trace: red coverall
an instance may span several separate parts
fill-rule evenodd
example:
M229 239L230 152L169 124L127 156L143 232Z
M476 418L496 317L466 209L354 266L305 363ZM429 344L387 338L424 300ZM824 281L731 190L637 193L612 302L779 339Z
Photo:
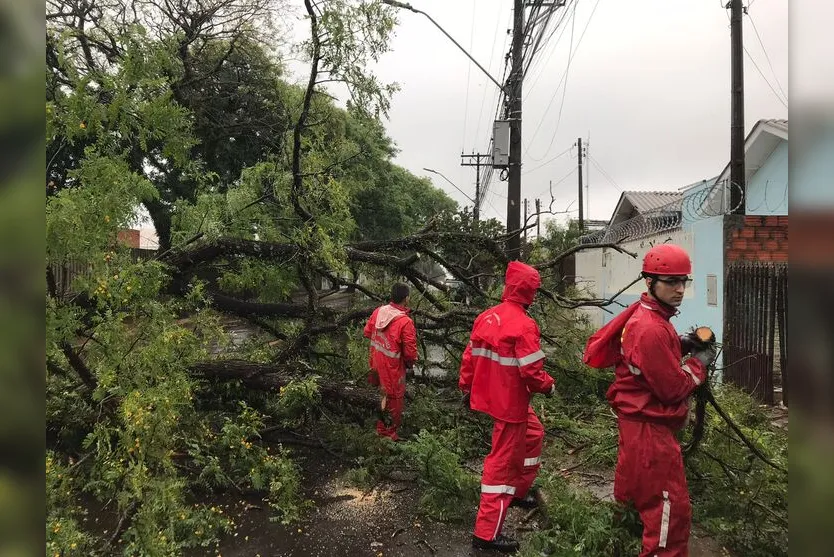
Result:
M544 370L545 355L540 348L540 332L534 320L527 315L525 306L532 303L541 278L534 268L513 260L507 268L502 303L483 312L475 320L469 343L463 355L460 371L459 389L470 394L470 409L486 413L494 419L491 451L484 461L480 504L473 534L479 538L492 541L499 535L512 497L523 499L538 473L544 430L530 404L531 392L550 392L554 381Z
M680 446L673 433L685 425L688 412L688 398L695 388L705 380L705 367L698 359L690 357L681 365L682 352L679 337L669 320L676 312L660 304L646 293L641 300L633 304L589 339L584 356L585 363L596 368L615 366L615 379L607 393L607 399L619 418L619 447L614 489L615 500L622 503L633 502L644 524L641 557L687 557L691 522L691 507Z
M378 434L398 440L397 430L401 423L405 390L405 369L412 366L417 359L416 331L412 319L408 317L409 309L392 302L375 310L364 328L364 336L370 339L369 365L373 371L369 377L369 382L380 386L385 395L382 403L383 410L390 413L392 420L391 426L387 427L380 419L376 426Z

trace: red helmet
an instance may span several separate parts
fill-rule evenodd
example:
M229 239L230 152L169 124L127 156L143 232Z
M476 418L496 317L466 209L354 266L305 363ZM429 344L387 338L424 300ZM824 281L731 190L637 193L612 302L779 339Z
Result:
M689 275L692 270L690 258L685 250L679 246L672 244L660 244L650 249L644 257L642 271L647 274L658 275Z

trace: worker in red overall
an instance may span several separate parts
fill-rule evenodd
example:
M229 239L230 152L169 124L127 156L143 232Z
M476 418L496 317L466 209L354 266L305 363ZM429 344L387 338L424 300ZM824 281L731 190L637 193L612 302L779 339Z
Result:
M380 409L380 418L377 422L376 428L379 435L388 437L395 441L400 441L397 431L401 423L404 403L406 372L411 370L418 357L415 325L408 315L410 311L408 306L409 290L407 285L398 282L392 286L391 302L374 310L364 329L364 336L370 339L369 358L369 365L372 370L368 379L370 383L380 387L382 395Z
M713 343L696 346L679 336L670 322L682 301L691 271L691 262L685 250L673 244L661 244L650 249L644 257L642 271L648 290L639 301L630 306L590 338L583 358L586 364L596 368L615 366L615 379L605 395L618 417L619 447L615 474L614 497L621 504L634 503L643 524L642 551L639 557L687 557L691 523L691 506L680 445L674 434L688 421L688 397L705 381L707 368L716 357Z
M472 543L475 549L492 549L509 553L517 551L519 543L501 532L509 506L531 507L537 503L530 489L539 469L544 430L530 404L531 393L539 392L553 395L555 382L544 370L545 356L540 347L540 334L537 323L525 312L533 301L540 283L539 273L532 267L513 260L507 267L502 303L483 312L476 318L460 368L459 387L464 393L464 402L470 409L488 414L494 419L491 451L484 461L480 502Z

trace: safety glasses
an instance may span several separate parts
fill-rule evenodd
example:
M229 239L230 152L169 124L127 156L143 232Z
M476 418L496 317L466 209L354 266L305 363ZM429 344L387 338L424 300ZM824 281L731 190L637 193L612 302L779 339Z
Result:
M657 277L656 280L672 287L676 287L679 285L681 285L685 288L691 283L693 279L686 277Z

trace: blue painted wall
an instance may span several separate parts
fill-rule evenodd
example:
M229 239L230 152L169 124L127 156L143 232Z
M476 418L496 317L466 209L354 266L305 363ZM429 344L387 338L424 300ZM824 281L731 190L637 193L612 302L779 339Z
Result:
M723 215L709 216L702 200L706 200L706 191L714 186L715 180L708 180L687 190L685 196L691 201L683 202L681 230L661 234L652 240L661 242L670 237L689 252L693 262L693 283L689 285L678 315L671 320L678 331L682 333L694 326L706 325L713 329L719 342L723 335L723 280L724 276L723 237ZM628 257L612 252L607 265L619 264L620 268L610 276L603 275L604 284L600 285L605 297L611 296L640 270L623 267L623 261ZM640 283L616 299L626 307L639 299L639 292L645 291L644 285ZM707 275L716 275L716 306L707 305ZM640 262L649 246L647 240L622 244L625 248L638 253ZM603 322L607 323L623 309L617 305L607 306L614 314L603 313Z
M694 249L690 254L693 263L692 282L690 287L693 297L685 297L680 307L680 314L674 320L677 328L682 331L694 326L708 326L713 329L719 343L723 336L723 292L724 284L723 215L691 221L684 221L683 228L693 236ZM708 305L707 288L707 275L716 275L716 306Z
M788 215L788 141L780 141L779 145L764 163L749 180L746 186L747 194L746 203L746 215Z
M832 187L832 178L834 174L834 129L826 126L813 141L807 141L807 146L801 151L793 154L792 163L794 182L790 196L795 207L800 207L807 210L829 209L834 206L834 187Z

